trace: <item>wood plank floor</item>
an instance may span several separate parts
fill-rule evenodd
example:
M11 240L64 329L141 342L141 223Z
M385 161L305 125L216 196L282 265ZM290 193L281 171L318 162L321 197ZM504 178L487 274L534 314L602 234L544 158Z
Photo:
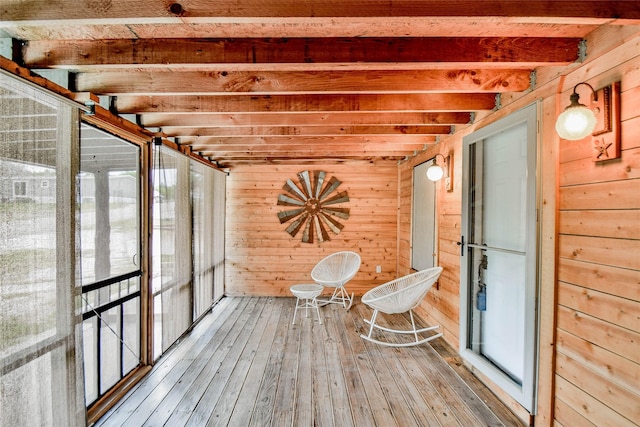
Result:
M404 348L383 347L361 339L358 335L367 328L362 319L371 315L370 309L357 301L348 312L335 304L321 308L322 326L318 323L315 314L310 312L308 319L299 311L295 326L291 324L295 298L243 298L235 297L222 299L206 317L177 345L158 361L150 373L97 422L95 426L358 426L523 426L521 422L459 364L456 354L440 339L419 346ZM387 321L394 323L408 323L407 317L395 316Z

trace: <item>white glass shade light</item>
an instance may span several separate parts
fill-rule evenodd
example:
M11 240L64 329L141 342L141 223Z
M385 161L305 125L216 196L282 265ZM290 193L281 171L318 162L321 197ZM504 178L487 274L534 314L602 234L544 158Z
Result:
M558 118L556 122L556 131L561 138L568 140L579 140L584 138L592 133L597 123L596 117L593 111L579 102L579 96L576 92L577 86L581 84L589 85L585 83L578 83L570 97L570 104Z
M433 163L427 170L426 174L428 179L432 181L438 181L443 177L444 173L443 168L438 165L435 163L435 159L434 157Z

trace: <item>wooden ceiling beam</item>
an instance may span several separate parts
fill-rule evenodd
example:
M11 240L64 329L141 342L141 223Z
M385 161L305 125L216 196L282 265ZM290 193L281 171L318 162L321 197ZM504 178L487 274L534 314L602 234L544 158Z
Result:
M204 96L142 96L128 95L118 96L116 106L118 114L136 114L160 112L185 113L230 112L303 112L314 111L318 112L345 111L449 111L492 110L495 106L495 95L490 93L430 93L426 94L372 94L354 95L350 94L338 95L236 95Z
M348 135L350 136L281 136L259 137L206 137L181 139L179 143L192 145L196 151L201 151L203 147L208 147L221 146L219 147L250 145L256 146L260 145L264 146L281 145L287 144L294 145L323 145L336 145L347 146L351 144L381 144L385 146L395 146L431 144L436 142L436 136L429 135L425 136L421 135L406 135L356 136Z
M457 70L363 71L347 71L281 72L277 71L263 72L190 72L130 71L87 73L76 74L75 85L76 90L104 95L151 95L155 94L172 95L201 95L221 93L290 94L301 92L308 93L393 93L464 92L468 93L491 92L517 92L529 89L531 70L522 69L516 70L490 70L461 69Z
M344 111L340 112L309 112L290 114L285 112L251 113L213 113L185 114L163 113L147 113L139 115L139 120L142 125L149 128L169 126L178 127L242 127L265 126L299 126L302 122L305 126L350 125L397 125L401 126L422 125L465 125L471 122L471 113L467 112L388 112L381 114L374 112L361 112Z
M336 153L351 152L355 153L365 151L371 153L375 152L394 153L398 154L402 152L404 154L409 154L415 151L422 151L426 148L425 144L398 145L381 143L356 143L345 144L335 143L319 146L299 144L249 144L240 145L232 145L215 147L193 146L192 151L206 157L213 154L218 155L222 153L249 153L253 154L275 152L306 152L305 150L314 151Z
M268 157L277 158L318 157L327 158L348 156L361 158L366 157L376 158L390 156L395 157L412 156L421 150L411 150L388 148L386 150L366 147L357 147L350 149L340 149L320 147L278 146L268 150L248 146L244 149L214 150L209 151L205 150L198 152L199 155L207 159L216 160L224 160L228 161L237 158L259 158ZM290 152L295 152L296 156L283 156L282 150L287 150Z
M427 63L453 63L480 64L505 63L504 67L515 66L533 67L537 65L564 65L577 60L579 38L563 37L366 37L359 38L318 37L312 38L170 39L120 39L95 41L83 40L35 40L23 45L21 62L31 68L79 68L95 66L128 68L139 67L161 67L167 64L197 66L215 65L222 70L224 65L243 64L303 64L310 66L321 64L344 64L357 63L366 64Z
M280 126L242 127L238 126L230 127L197 127L193 128L183 127L165 127L161 129L162 133L169 137L202 137L213 136L222 137L241 136L245 137L250 136L313 136L352 135L370 136L377 135L444 135L452 133L452 127L447 125L415 125L405 126L401 125L339 126L306 126L302 124L298 126Z
M551 34L555 37L565 37L582 38L603 24L628 25L637 24L637 20L628 20L604 18L530 18L476 17L470 18L448 17L421 17L404 16L398 17L354 18L271 18L224 20L213 18L196 23L188 23L182 20L171 20L169 24L164 17L154 24L144 20L115 20L111 23L91 21L52 21L22 22L0 21L0 29L17 39L34 41L41 40L88 40L211 38L255 38L356 37L458 37L463 36L484 37L547 37ZM239 65L226 64L225 68L233 69ZM357 67L358 64L341 64L341 66ZM251 69L251 64L246 63L243 68ZM489 61L483 66L490 66ZM406 68L409 63L402 63ZM446 63L438 64L447 67ZM289 64L289 69L295 64Z
M286 164L303 165L315 165L320 164L324 165L331 164L348 164L352 166L360 163L369 165L378 163L383 165L388 166L390 162L396 162L408 159L406 155L381 157L368 155L369 156L339 156L334 155L330 156L308 156L292 158L274 157L237 157L228 161L221 158L212 158L220 167L229 170L236 166L245 165L282 165Z
M640 19L640 6L637 2L623 1L554 1L548 0L506 1L430 0L404 0L391 2L383 0L355 0L347 2L340 0L310 0L303 2L295 0L260 1L250 0L219 0L212 2L197 0L184 0L168 2L164 0L147 0L143 2L127 0L111 0L107 3L81 2L74 0L62 0L54 2L47 0L30 0L27 5L23 0L5 0L1 8L3 20L28 22L39 21L89 21L94 20L145 21L151 23L182 21L194 23L212 19L220 21L236 18L256 19L294 17L396 17L409 16L432 17L488 17L492 16L509 17L620 18Z

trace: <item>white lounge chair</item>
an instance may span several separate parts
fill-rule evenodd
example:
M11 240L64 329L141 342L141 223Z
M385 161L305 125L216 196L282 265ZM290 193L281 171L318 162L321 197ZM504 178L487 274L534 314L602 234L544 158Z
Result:
M368 335L360 335L365 339L378 344L395 347L406 347L421 344L442 336L442 332L423 339L419 338L417 334L439 328L439 325L418 329L416 327L412 310L419 305L438 278L442 271L442 267L434 267L401 277L371 289L363 295L362 302L375 310L370 320L364 320L370 327ZM406 312L410 314L412 329L408 330L399 330L387 328L375 323L379 312L390 314L397 314ZM371 337L374 329L400 334L414 334L415 341L403 343L382 342Z
M331 303L335 303L342 304L345 309L349 309L353 302L353 294L349 295L344 286L350 280L355 276L360 267L361 259L358 253L350 251L341 251L329 255L318 262L311 271L311 278L317 283L325 287L331 287L335 288L331 298L323 300L319 299L317 300L320 305L325 305Z

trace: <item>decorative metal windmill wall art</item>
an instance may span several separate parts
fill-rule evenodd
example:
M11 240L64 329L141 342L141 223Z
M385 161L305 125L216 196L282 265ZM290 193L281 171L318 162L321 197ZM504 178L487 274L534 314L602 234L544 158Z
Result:
M280 194L276 205L293 207L293 209L277 212L281 224L291 221L286 230L292 237L296 236L300 230L304 228L302 235L302 243L314 243L315 238L320 242L331 240L328 231L330 230L337 235L344 227L338 219L349 219L349 208L335 207L334 205L350 201L347 192L339 192L334 194L341 182L335 176L326 181L326 173L322 171L303 171L298 173L299 186L289 178L283 187L287 194Z

